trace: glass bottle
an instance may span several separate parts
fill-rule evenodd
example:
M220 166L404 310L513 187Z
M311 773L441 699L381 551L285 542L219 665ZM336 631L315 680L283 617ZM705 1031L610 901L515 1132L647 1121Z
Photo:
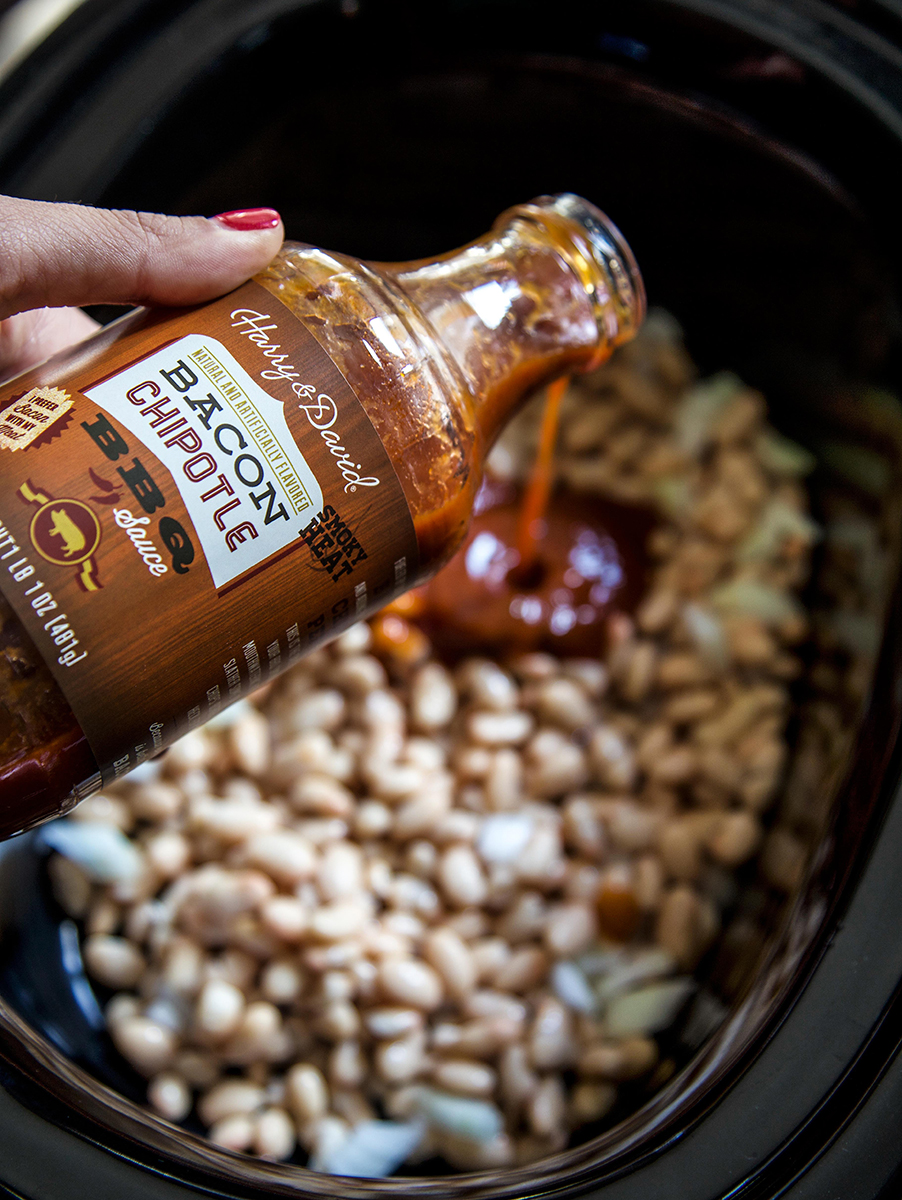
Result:
M646 306L641 278L625 240L602 212L578 196L564 194L517 206L500 215L490 232L460 250L399 265L369 262L290 241L257 280L216 304L232 318L235 354L262 353L264 390L292 386L306 417L349 481L335 495L356 503L374 479L360 475L364 457L350 446L322 418L324 395L292 378L259 297L275 299L297 319L348 384L387 454L406 513L377 532L389 561L405 523L416 545L387 587L356 586L357 606L340 599L332 623L308 619L305 650L430 576L453 554L465 534L487 451L526 395L557 376L592 369L638 330ZM118 760L82 730L66 672L83 652L92 594L113 603L103 545L129 541L144 598L118 600L141 617L142 648L116 688L94 673L95 725L117 721L129 704L146 698L133 684L177 651L163 626L172 611L157 613L154 573L169 572L165 587L192 569L196 580L208 544L187 521L161 517L153 506L153 478L171 480L151 454L160 448L150 432L191 449L202 435L206 449L185 461L193 479L211 450L240 476L259 530L247 522L224 533L241 552L279 509L256 475L265 468L266 431L252 443L246 422L215 424L228 392L202 348L161 375L173 385L166 397L150 378L134 387L150 346L166 346L184 329L201 328L215 305L175 312L138 310L1 390L0 437L14 442L36 403L51 410L61 395L76 407L17 456L0 447L0 493L5 513L20 513L11 491L19 478L18 505L28 504L30 543L7 524L0 526L0 607L0 836L8 836L66 811L84 797L288 665L299 649L276 636L268 657L237 655L225 628L220 659L233 650L227 688L207 687L210 709L199 705L152 723L146 746L130 731ZM54 445L54 428L94 457L88 468L95 492L84 502L42 475L42 445ZM288 547L300 582L307 552L325 561L321 547L351 536L323 495L323 506ZM223 531L240 497L235 476L212 475L220 494L207 505ZM108 409L110 365L134 407ZM264 601L272 609L305 603L282 586ZM206 367L200 391L182 387L199 365ZM138 514L102 505L123 494ZM254 306L229 307L252 286ZM129 431L142 415L138 456ZM95 672L104 665L88 629ZM92 558L88 521L96 523L98 542ZM220 383L206 393L218 412L199 396L210 378ZM351 571L347 548L334 575ZM304 612L287 632L305 629ZM193 410L177 408L178 391ZM247 378L236 365L229 380Z

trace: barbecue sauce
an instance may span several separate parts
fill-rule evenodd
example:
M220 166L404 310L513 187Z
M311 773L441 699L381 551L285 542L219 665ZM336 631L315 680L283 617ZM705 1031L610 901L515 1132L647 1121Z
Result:
M397 601L392 612L420 627L443 658L450 661L477 652L501 657L538 650L565 657L599 657L617 638L617 617L632 614L644 593L649 568L645 547L655 519L651 510L578 493L551 490L551 464L558 398L553 384L548 390L538 454L524 488L487 479L478 494L469 531L460 551L434 578Z
M592 369L635 333L645 311L642 283L628 246L603 214L576 196L547 197L506 211L485 236L453 253L411 263L367 263L310 246L289 243L252 285L291 314L352 391L383 448L406 506L412 548L387 584L346 594L363 598L355 609L339 590L328 621L312 613L289 628L306 632L300 653L436 573L464 540L481 481L484 458L500 430L530 391L562 375ZM34 639L43 635L1 573L6 599L0 599L0 834L9 835L65 810L111 777L108 758L94 752L106 730L84 730L59 684L67 675L37 651ZM532 569L539 572L526 598L548 605L549 617L538 625L563 644L596 649L600 614L614 594L626 596L638 581L593 516L588 522L557 498L546 512ZM92 414L109 381L154 357L128 358L129 340L153 332L155 347L167 347L185 327L185 318L140 310L12 385L19 395L31 384L63 383L76 394L76 413ZM261 620L280 619L283 608L304 610L306 578L322 583L323 562L342 579L341 549L352 533L324 492L321 510L301 530L299 540L260 565L276 579L299 570L295 593L273 593ZM493 536L502 559L518 536L516 498L486 508L461 560L471 582L486 534ZM298 651L289 638L272 640L268 664L252 657L244 644L247 669L231 655L228 703L288 665ZM365 493L364 459L316 419L323 409L323 396L298 404L339 461L347 484L335 494L341 506L349 492ZM206 565L187 518L169 541L175 571ZM176 710L158 723L155 752L198 719L199 703L185 717ZM92 691L111 726L125 720L129 695L107 694L103 680ZM114 777L143 760L132 729L125 734ZM405 536L402 522L379 530L381 558L389 558ZM151 673L164 642L161 612L160 642L145 645L135 671ZM480 603L484 621L469 620L473 637L493 637L491 610ZM111 580L99 549L97 563L87 562L82 579ZM131 426L114 425L100 412L114 432L96 446L108 451L114 433L124 443ZM223 658L241 634L222 628ZM0 398L0 418L16 396L9 384ZM27 459L34 474L42 459L29 448L15 463ZM156 686L153 703L172 703L165 686ZM83 379L92 380L87 405L76 391ZM216 621L195 622L196 637L206 636ZM279 366L261 377L291 382ZM98 426L79 415L73 423L90 432ZM154 619L153 600L133 597ZM210 611L230 591L224 587L212 596ZM266 343L258 323L253 330L257 349ZM139 388L128 391L132 404L144 403ZM520 621L532 639L537 622ZM120 477L129 483L138 469L129 467ZM197 666L199 697L207 680ZM12 494L6 496L7 511L17 512ZM60 495L42 479L47 496ZM185 382L178 370L166 377ZM205 308L195 314L202 329Z

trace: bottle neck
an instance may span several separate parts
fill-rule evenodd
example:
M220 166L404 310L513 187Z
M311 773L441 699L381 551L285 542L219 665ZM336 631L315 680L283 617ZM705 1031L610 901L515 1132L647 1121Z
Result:
M590 370L605 360L615 347L634 335L645 312L644 288L633 257L619 232L598 209L573 195L540 198L502 213L490 233L453 253L417 262L378 265L379 273L390 278L420 312L454 362L472 399L477 422L486 446L490 445L525 395L560 375Z

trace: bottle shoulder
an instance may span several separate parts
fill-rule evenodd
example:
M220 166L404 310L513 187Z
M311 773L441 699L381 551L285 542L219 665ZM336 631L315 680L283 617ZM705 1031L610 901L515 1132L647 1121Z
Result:
M350 257L297 243L288 243L257 281L288 307L318 341L352 388L384 445L404 491L416 529L422 569L430 570L452 552L464 535L470 507L481 475L481 446L470 394L432 330L406 296L368 265Z

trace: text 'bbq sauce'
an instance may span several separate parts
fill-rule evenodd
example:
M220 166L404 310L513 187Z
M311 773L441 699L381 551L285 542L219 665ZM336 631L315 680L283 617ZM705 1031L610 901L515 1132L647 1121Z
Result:
M628 246L604 215L580 197L562 194L512 208L483 237L452 253L404 264L373 263L290 242L265 272L224 298L194 309L136 312L0 388L0 836L28 828L121 776L283 670L312 648L429 578L458 549L467 531L489 447L526 394L562 375L592 369L635 333L645 311L641 280ZM491 517L499 545L517 534L501 505ZM550 529L570 520L553 500L544 518ZM604 554L602 534L592 546L584 562Z

